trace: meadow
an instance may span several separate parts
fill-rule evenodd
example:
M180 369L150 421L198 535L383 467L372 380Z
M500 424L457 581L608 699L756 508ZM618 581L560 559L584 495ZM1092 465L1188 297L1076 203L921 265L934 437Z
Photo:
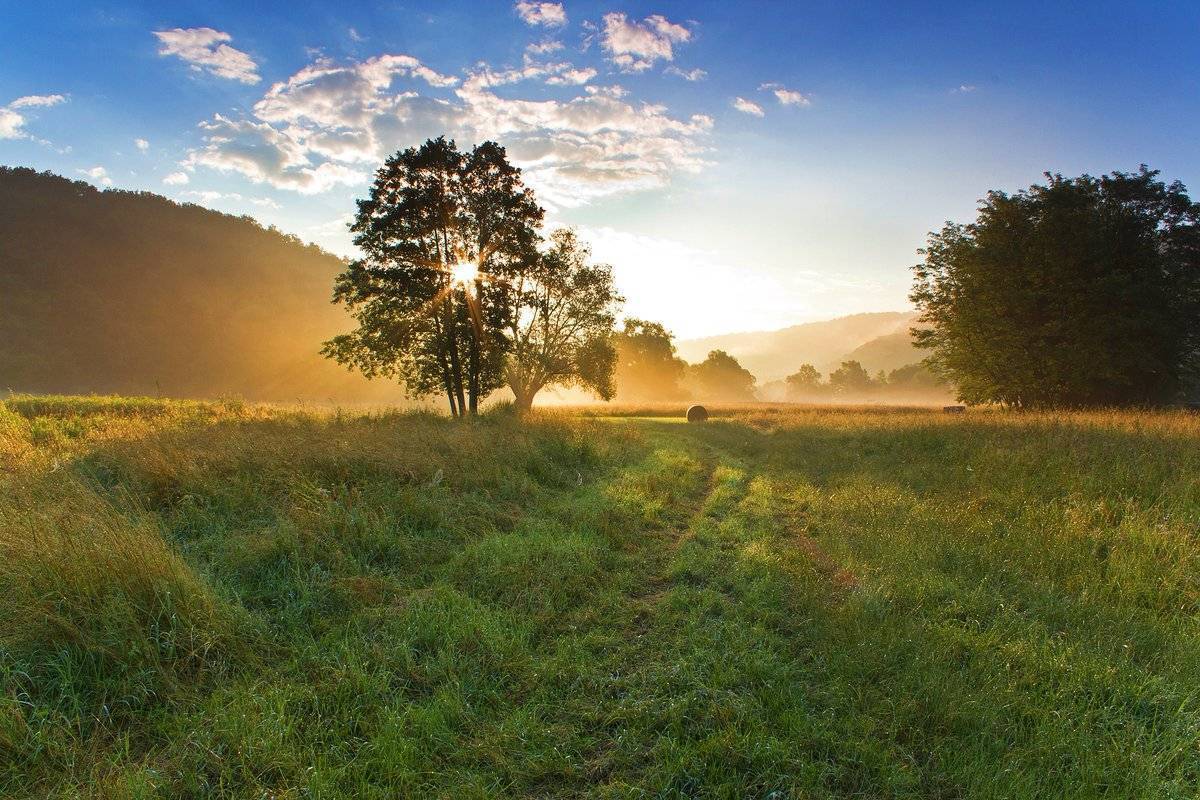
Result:
M674 407L559 409L520 419L504 407L467 422L425 413L357 413L213 402L15 396L0 404L0 797L77 798L593 797L598 798L1194 798L1200 791L1200 416L1183 412L1012 413L974 410L956 417L921 408L747 406L721 409L707 425L680 424Z

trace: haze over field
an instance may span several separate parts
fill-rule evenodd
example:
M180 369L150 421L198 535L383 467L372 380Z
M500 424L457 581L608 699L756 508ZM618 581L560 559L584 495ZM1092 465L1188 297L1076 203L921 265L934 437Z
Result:
M328 301L342 260L296 238L259 227L254 222L145 193L99 190L85 183L30 171L0 169L0 285L5 292L0 320L0 388L17 391L139 394L190 397L238 396L254 400L381 404L406 402L402 388L391 380L370 381L319 356L319 343L352 327L351 317ZM854 316L766 332L734 334L678 342L679 354L697 364L716 348L730 352L763 384L784 378L806 362L829 374L846 358L858 358L872 374L915 364L924 356L909 344L913 314L890 312ZM588 402L590 395L576 391L545 396L547 402ZM943 400L945 391L921 396Z

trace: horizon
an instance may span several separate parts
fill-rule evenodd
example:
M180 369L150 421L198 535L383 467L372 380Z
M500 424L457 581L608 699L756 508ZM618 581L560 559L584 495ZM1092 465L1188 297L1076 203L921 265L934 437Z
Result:
M433 13L380 4L356 11L269 3L251 13L232 3L208 3L203 14L134 3L87 7L51 2L32 7L6 2L5 69L0 72L0 162L250 216L343 256L353 253L344 225L377 165L390 153L445 132L467 145L490 137L505 146L548 212L546 226L575 225L600 261L612 263L630 315L662 321L680 340L768 331L860 313L906 312L916 249L946 220L968 221L986 190L1019 191L1049 172L1103 174L1144 164L1195 185L1200 159L1175 132L1200 113L1193 80L1200 10L1178 2L1133 11L1111 2L1087 16L1028 3L998 11L984 3L959 4L952 12L922 4L902 11L881 4L784 12L768 2L735 8L713 3L445 3Z

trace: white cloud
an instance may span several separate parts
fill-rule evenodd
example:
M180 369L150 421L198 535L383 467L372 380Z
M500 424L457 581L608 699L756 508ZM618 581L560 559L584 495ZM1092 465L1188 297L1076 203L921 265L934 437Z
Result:
M217 114L211 121L200 124L205 133L206 146L190 152L184 164L190 168L204 166L224 172L238 172L256 183L268 183L276 187L294 190L304 194L317 194L339 184L356 184L365 180L365 175L337 161L329 160L314 165L309 156L310 147L286 131L277 130L270 125L246 120L236 121Z
M9 104L9 108L50 107L58 105L66 101L66 97L60 94L53 94L51 95L33 95L21 97L13 101Z
M0 139L15 139L24 138L25 134L23 128L26 121L22 115L7 107L0 107Z
M146 139L142 138L137 138L133 141L135 145L139 151L146 152L149 148L149 143Z
M538 25L550 27L558 27L566 24L567 18L562 4L553 2L531 2L527 0L520 0L514 5L514 9L523 21L529 25Z
M973 92L977 90L977 86L970 84L962 84L952 91L952 93L969 93Z
M261 79L257 72L257 65L249 55L227 44L233 39L230 34L206 27L185 29L181 28L153 32L160 42L159 56L177 56L188 63L195 70L248 84L257 84Z
M697 68L690 70L683 70L674 65L669 65L664 70L664 74L674 75L690 82L694 82L702 80L707 77L707 73L704 69Z
M665 185L676 173L700 171L706 163L704 137L712 127L712 119L701 114L684 119L672 117L664 106L629 102L620 86L586 86L583 92L562 100L514 98L512 90L497 95L495 88L537 81L570 88L592 80L596 71L565 63L542 63L526 56L523 67L496 71L483 64L473 70L449 98L425 94L424 82L439 87L456 80L439 76L409 56L387 55L345 65L320 60L271 87L253 107L253 118L234 118L218 115L200 125L205 145L191 151L182 165L239 173L253 181L305 193L318 193L339 184L359 185L369 179L369 170L392 152L444 133L466 144L492 139L502 143L545 203L563 206L579 205L599 196Z
M79 173L89 177L98 183L105 186L110 186L114 183L108 175L106 169L102 166L96 166L92 168L84 170L85 169L78 170Z
M363 36L353 27L348 28L348 35L351 40L357 43L364 42L367 38Z
M585 84L597 75L597 71L592 68L568 68L557 72L546 78L546 83L552 85L580 85Z
M765 83L759 86L760 91L767 90L771 91L781 105L795 105L805 107L811 106L811 98L798 91L788 89L777 83Z
M673 45L691 40L691 31L684 26L671 22L661 15L652 15L639 22L629 20L625 14L620 12L611 12L603 16L602 46L616 66L625 72L641 72L650 68L658 60L672 61L674 57Z
M28 120L25 112L17 111L22 109L52 107L66 102L66 96L59 94L50 95L33 95L25 96L15 99L6 106L0 106L0 139L21 139L30 138L24 128ZM40 144L49 144L43 140L34 139Z
M533 55L544 55L564 49L563 42L556 40L546 40L536 43L532 43L526 46L525 53Z
M263 207L279 210L280 206L274 199L264 198L246 197L239 193L225 193L209 190L198 191L194 190L180 192L179 197L192 197L210 205L221 200L249 203Z
M169 174L163 178L162 182L166 185L174 186L185 185L189 183L189 177L186 172L178 171Z
M761 106L750 100L740 97L736 97L732 104L735 109L741 112L758 117L764 117L764 112Z

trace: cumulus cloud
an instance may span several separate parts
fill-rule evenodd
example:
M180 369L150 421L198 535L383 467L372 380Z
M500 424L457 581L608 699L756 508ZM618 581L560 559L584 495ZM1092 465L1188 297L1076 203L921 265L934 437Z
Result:
M137 149L142 152L146 152L149 148L149 143L146 139L142 138L137 138L133 141Z
M31 95L18 98L9 104L9 108L16 109L21 108L44 107L51 107L63 103L66 99L64 95L58 94L50 95Z
M691 31L684 26L671 22L661 15L652 15L639 22L628 19L624 13L612 12L604 15L601 46L609 55L610 60L620 69L627 72L641 72L651 68L657 60L673 61L674 56L673 45L691 40Z
M952 90L952 93L969 93L973 92L977 90L977 86L970 84L963 84Z
M271 198L264 198L246 197L239 193L225 193L209 190L200 191L190 190L179 193L179 197L189 197L194 198L210 205L221 200L240 202L247 202L259 206L278 210L281 206Z
M90 178L99 184L106 186L110 186L114 183L111 178L107 173L106 169L102 166L96 166L89 169L82 169L77 172Z
M776 83L764 83L759 87L760 91L771 91L781 105L792 105L806 107L811 105L811 99L807 96L798 91L788 89L780 84Z
M189 153L182 165L189 169L203 167L241 174L253 181L305 193L318 193L339 184L359 184L368 180L370 168L396 149L416 145L428 137L445 134L466 143L492 139L502 142L544 202L562 206L577 205L595 197L664 185L675 173L696 171L704 167L705 136L713 124L709 116L672 117L664 106L629 101L620 86L585 86L583 91L563 99L518 99L511 88L499 95L497 89L531 81L572 88L593 80L596 70L576 67L566 62L542 63L526 55L522 67L498 70L480 64L461 81L439 75L409 56L386 55L345 65L319 60L271 87L253 107L252 117L234 118L218 114L200 125L205 144ZM453 93L441 95L428 89L443 89L457 83Z
M704 69L697 68L690 70L684 70L674 65L670 65L664 69L664 74L673 75L682 78L687 81L692 82L700 81L707 77L707 73Z
M185 185L189 183L189 177L186 172L178 171L169 174L163 178L162 182L166 185L174 186Z
M527 0L521 0L515 4L514 9L521 19L528 25L535 26L559 27L566 24L567 18L562 4L553 2L531 2Z
M527 54L536 55L544 55L564 49L563 43L558 40L544 40L544 41L527 45L525 49Z
M191 168L202 166L225 172L238 172L256 183L268 183L276 187L294 190L304 194L316 194L327 190L338 184L356 184L366 179L364 174L337 161L329 160L315 164L308 153L319 151L288 131L279 130L264 122L231 119L218 114L210 121L201 124L207 145L190 152L184 163Z
M764 117L764 111L760 105L750 100L740 97L736 97L732 104L735 109L741 112L758 117Z
M248 84L257 84L261 79L257 72L257 65L248 54L235 48L227 43L233 40L230 34L206 27L185 29L181 28L153 32L160 42L159 56L176 56L188 63L193 70Z
M65 102L67 98L59 93L50 95L33 95L25 96L15 99L5 106L0 106L0 139L24 139L30 137L24 128L28 120L27 112L21 111L23 109L52 107ZM41 143L46 144L43 140L34 140Z
M6 107L0 107L0 139L15 139L24 138L25 134L23 128L26 121L23 116L10 108Z

